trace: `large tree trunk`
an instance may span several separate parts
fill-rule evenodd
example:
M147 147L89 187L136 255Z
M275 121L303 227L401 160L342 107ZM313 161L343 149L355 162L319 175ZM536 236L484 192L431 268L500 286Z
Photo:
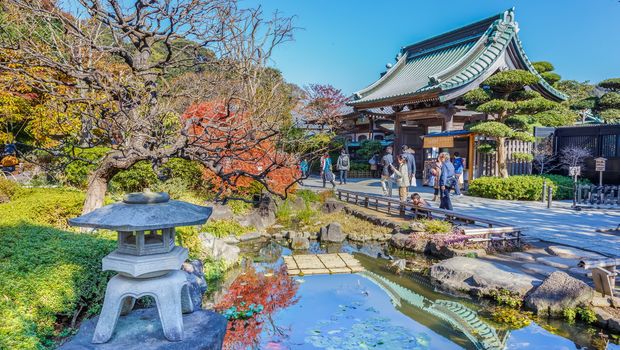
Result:
M499 177L506 178L509 176L508 173L506 161L506 139L502 137L497 137L497 148L496 157L497 169L497 173Z
M88 213L103 206L108 184L111 179L119 172L122 170L128 169L142 158L125 158L121 159L117 158L119 154L108 153L103 159L95 171L89 176L87 193L83 208L82 214Z
M86 197L83 208L82 214L85 214L103 206L105 195L107 190L107 186L110 179L108 179L102 176L99 171L95 171L90 175L88 183L88 188L86 193Z

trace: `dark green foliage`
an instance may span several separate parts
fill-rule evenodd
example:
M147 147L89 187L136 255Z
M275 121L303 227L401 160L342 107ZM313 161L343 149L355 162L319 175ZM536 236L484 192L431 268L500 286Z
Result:
M514 138L514 139L526 142L534 142L535 140L534 136L531 133L527 132L519 131L515 131L514 133L513 131L512 138Z
M531 63L536 70L536 71L542 74L543 73L549 72L554 70L555 69L553 65L549 62L545 61L540 61L536 62Z
M484 81L483 85L488 85L492 90L500 92L511 92L521 90L526 86L532 85L538 83L538 78L533 74L524 70L508 70L506 71L498 72Z
M559 108L559 104L541 97L537 97L535 98L518 102L517 105L519 112L525 114L532 114L553 109L555 108Z
M366 161L352 161L350 164L350 170L353 171L365 171L370 169L370 164Z
M559 74L552 72L543 72L545 73L541 73L541 75L548 83L552 85L561 80L561 76Z
M492 154L496 152L496 148L495 144L490 143L486 142L488 143L481 143L477 148L478 152L485 154Z
M544 111L533 115L533 120L540 125L543 126L551 127L568 126L573 124L577 118L577 115L573 112L566 110L558 109L560 110L554 110Z
M519 152L515 152L511 154L512 158L513 159L519 161L531 162L533 160L533 156L531 153Z
M466 93L463 97L465 103L471 106L477 106L482 104L491 100L492 98L490 91L481 88L477 88Z
M357 157L363 160L368 160L376 153L381 154L383 150L383 146L382 146L380 141L374 140L365 140L360 143L360 147L355 153Z
M513 133L514 133L512 129L506 125L502 123L494 121L490 121L486 122L482 122L470 128L471 131L477 133L484 135L495 137L512 137Z
M573 199L573 180L571 177L567 176L552 174L544 174L543 177L553 182L554 186L558 189L554 192L557 199ZM590 184L590 181L586 179L581 179L577 182L580 184L584 184L585 185Z
M531 119L529 116L525 115L514 115L510 117L509 117L505 120L505 124L514 130L522 131L526 131L530 132L531 130Z
M577 110L591 109L595 108L597 102L597 98L595 97L589 97L587 98L586 98L575 100L572 99L568 101L568 105L570 109Z
M620 109L620 93L612 92L610 92L605 94L599 99L598 106L602 109Z
M508 98L509 100L514 101L522 101L539 97L541 97L540 93L536 91L530 90L519 90L521 91L516 91L510 94Z
M609 109L600 112L600 115L606 122L611 123L618 123L620 120L620 109Z
M578 100L590 97L593 95L594 90L594 86L588 82L580 82L573 80L562 80L557 82L554 87L565 93L570 97L569 101L574 100Z
M21 192L21 188L16 182L12 181L6 179L0 178L0 203L6 202L10 200L15 196Z
M542 192L543 183L546 179L548 187L550 184L553 189L553 198L558 200L563 199L571 199L573 195L572 189L573 187L572 178L560 175L545 175L541 176L533 175L516 175L508 178L488 177L483 177L473 180L470 185L468 194L472 195L487 198L511 200L540 200ZM579 183L588 183L586 180Z
M80 159L84 159L87 161L81 160L75 160L66 165L63 172L64 176L64 183L79 188L86 188L89 174L96 168L96 164L104 157L108 150L108 149L101 147L96 148L82 149L77 148L72 151L72 156Z
M620 78L611 78L602 81L597 85L599 86L606 89L614 91L620 91Z
M478 105L477 111L489 114L501 114L509 112L515 110L517 105L513 102L499 99L494 99L479 106Z

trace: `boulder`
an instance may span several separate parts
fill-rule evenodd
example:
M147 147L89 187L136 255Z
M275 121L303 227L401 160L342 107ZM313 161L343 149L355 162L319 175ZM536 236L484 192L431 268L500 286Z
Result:
M275 224L276 220L275 214L273 211L258 209L254 209L246 215L239 219L239 224L245 227L253 227L259 230L263 230Z
M207 232L203 232L199 234L199 238L201 242L202 251L209 255L212 258L216 260L224 260L228 266L237 263L239 258L240 248L236 246L227 244L222 240L215 237Z
M597 324L603 328L607 329L613 332L620 333L620 309L616 308L606 307L594 307L593 309L596 315L597 319Z
M228 235L230 236L223 237L222 240L223 241L228 244L237 244L241 241L238 238L232 235Z
M207 285L204 274L203 265L201 260L196 259L185 262L182 266L182 270L187 273L187 280L189 283L189 291L193 306L193 310L198 310L202 308L202 298L204 294L207 290Z
M291 239L291 248L294 250L308 250L310 246L310 242L308 238L300 237L295 237Z
M240 242L245 242L249 241L263 238L263 236L261 233L257 232L251 232L242 235L238 238Z
M593 289L585 283L570 276L564 272L557 271L552 273L544 280L542 284L533 291L525 300L525 305L540 315L551 316L562 316L563 310L569 308L573 308L583 305L589 305L594 295Z
M294 211L298 211L305 210L306 208L306 204L305 200L301 197L297 197L293 200L288 202L292 210Z
M324 242L342 242L346 239L346 235L342 231L342 227L339 223L336 222L328 224L327 226L321 228L319 235L319 239Z
M212 208L212 213L210 217L210 220L220 220L229 219L233 218L234 214L232 211L229 206L218 203L212 202L206 202L204 205Z
M395 247L401 249L408 247L409 235L400 233L396 233L391 236L390 240L390 244Z
M332 198L326 200L322 207L322 211L325 213L334 213L339 212L343 210L345 206L344 203Z
M487 261L475 258L461 257L454 257L449 259L442 261L432 266L430 272L431 280L433 284L441 289L456 293L463 292L475 295L487 295L496 290L505 289L522 297L537 284L539 280L502 264Z
M222 349L228 321L221 315L212 311L200 310L187 314L183 314L183 340L178 342L170 342L164 336L156 308L137 309L127 315L119 317L114 334L109 342L102 344L92 344L91 340L97 323L98 317L83 321L77 334L68 342L58 348L64 350L114 350L118 349L129 350L184 350L191 349L214 350Z
M414 232L425 232L426 228L424 224L419 222L414 221L409 223L409 230L413 231Z

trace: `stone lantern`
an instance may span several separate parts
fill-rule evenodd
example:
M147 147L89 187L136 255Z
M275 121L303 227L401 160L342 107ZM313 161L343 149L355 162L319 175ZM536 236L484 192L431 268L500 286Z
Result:
M188 249L175 245L175 227L204 224L212 213L210 208L170 199L168 194L147 192L127 194L122 202L112 204L68 221L71 226L106 229L118 231L118 248L102 259L102 269L119 272L108 282L103 307L92 339L92 343L105 343L111 338L119 315L129 313L137 299L144 296L152 296L155 300L165 337L171 341L180 341L183 337L183 324L182 313L194 311L190 296L185 272L180 270L183 263L188 257Z

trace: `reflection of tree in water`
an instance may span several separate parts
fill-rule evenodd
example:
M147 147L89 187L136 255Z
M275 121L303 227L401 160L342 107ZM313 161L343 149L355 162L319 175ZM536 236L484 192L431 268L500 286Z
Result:
M263 311L246 320L231 320L228 324L228 328L224 344L224 349L236 349L259 348L261 333L266 322L271 327L271 331L277 336L285 336L285 330L275 325L272 316L277 311L295 304L298 300L295 296L300 285L288 276L285 266L281 266L270 273L258 273L254 267L250 266L232 284L227 295L216 305L216 310L221 312L234 306L238 309L243 309L252 304L264 306Z

